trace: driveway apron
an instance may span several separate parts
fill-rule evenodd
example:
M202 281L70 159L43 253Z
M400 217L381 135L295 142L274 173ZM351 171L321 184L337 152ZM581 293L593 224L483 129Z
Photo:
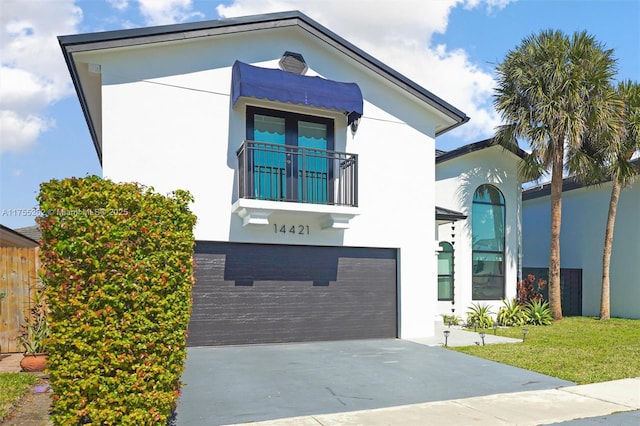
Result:
M462 354L439 347L432 347L397 339L366 340L241 346L203 347L190 347L187 351L187 359L182 380L184 384L178 406L175 425L218 425L260 421L299 416L353 411L512 392L547 389L573 385L573 383L517 368Z

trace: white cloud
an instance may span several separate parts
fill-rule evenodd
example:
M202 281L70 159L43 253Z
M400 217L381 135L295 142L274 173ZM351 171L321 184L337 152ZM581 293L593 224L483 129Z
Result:
M391 2L381 2L370 0L351 1L335 0L314 1L306 0L237 0L228 6L221 5L216 8L220 15L226 17L234 17L261 13L294 10L299 10L351 41L355 39L377 41L403 40L413 43L428 44L433 33L443 33L446 29L449 10L463 0L443 0L435 1L413 0L403 0Z
M54 123L41 117L33 115L27 114L20 115L12 111L0 110L0 124L1 136L0 153L9 152L19 152L24 150L30 146L36 140L40 134L48 129Z
M237 0L227 6L221 5L216 8L221 16L232 17L289 10L300 10L338 34L395 69L471 117L471 121L455 130L455 135L470 143L492 135L499 119L491 103L491 97L494 85L493 77L470 61L464 50L448 50L446 45L432 45L433 34L446 32L450 13L454 7L469 9L484 7L489 14L506 6L512 0L441 0L437 1L405 0L390 2L327 0L321 2L305 0Z
M177 23L186 21L190 19L198 18L202 18L203 14L193 11L192 0L138 0L141 14L143 15L148 25L161 25Z
M52 121L43 116L43 110L49 105L72 93L70 79L56 37L60 35L75 33L77 24L82 20L82 11L74 5L73 0L60 0L53 2L11 1L3 1L0 17L0 44L1 48L0 85L0 127L1 141L0 152L19 151L33 144L39 135L51 127Z
M300 10L466 113L472 118L471 122L454 131L469 142L490 135L498 119L490 103L493 81L490 75L473 64L463 50L449 50L443 45L433 46L432 35L446 33L450 13L453 8L462 7L469 9L484 7L489 14L506 6L512 0L402 0L391 2L364 0L345 1L341 0L236 0L228 5L218 5L217 10L222 17L231 17L288 10ZM73 0L39 1L2 0L0 19L0 114L1 152L22 150L35 142L39 135L54 124L43 115L45 108L74 92L56 37L60 35L77 33L77 27L82 20L82 11ZM147 25L161 25L200 19L205 15L194 10L193 0L106 0L110 7L123 13L137 6Z
M113 8L119 11L123 11L127 9L129 5L129 4L128 0L106 0L107 3Z

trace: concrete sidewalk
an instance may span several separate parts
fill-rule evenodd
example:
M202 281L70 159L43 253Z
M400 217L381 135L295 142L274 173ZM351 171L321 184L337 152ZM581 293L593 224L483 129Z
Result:
M253 425L270 426L336 426L365 425L370 426L387 425L541 425L610 415L614 413L631 412L623 423L597 422L593 424L638 424L640 405L640 378L635 378L578 386L563 387L557 389L511 393L410 405L380 409L309 416L252 423Z

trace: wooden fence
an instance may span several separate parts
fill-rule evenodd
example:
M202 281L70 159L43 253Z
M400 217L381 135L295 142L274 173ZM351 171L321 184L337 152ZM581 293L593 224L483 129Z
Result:
M39 284L39 279L37 273L39 267L38 254L39 248L0 247L0 352L4 353L11 352L21 352L22 350L19 345L18 338L20 327L29 311L35 291L37 291Z

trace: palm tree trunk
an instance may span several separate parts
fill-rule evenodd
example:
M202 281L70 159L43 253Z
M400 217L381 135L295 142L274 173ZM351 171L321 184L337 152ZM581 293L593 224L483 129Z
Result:
M603 256L602 287L601 291L600 312L600 319L605 320L610 318L610 264L613 242L614 228L618 202L622 185L614 177L605 233Z
M561 217L561 205L564 159L564 146L562 142L555 143L552 166L551 194L550 198L551 204L551 233L549 265L549 305L555 320L558 321L562 319L561 293L560 280L560 239Z

